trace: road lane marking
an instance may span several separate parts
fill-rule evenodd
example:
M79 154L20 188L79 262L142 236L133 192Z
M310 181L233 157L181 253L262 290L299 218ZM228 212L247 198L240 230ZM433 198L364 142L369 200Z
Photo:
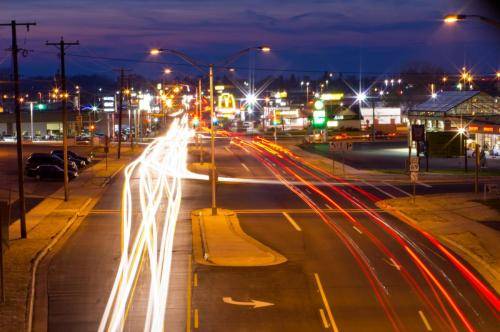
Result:
M326 208L333 210L333 208L329 205L325 203L326 204L324 204Z
M270 306L274 306L274 303L250 299L250 301L237 301L232 299L232 297L223 297L222 299L224 303L240 306L248 306L253 307L253 309Z
M230 147L225 147L225 150L229 152L229 153L233 153L232 152L229 148Z
M310 194L312 194L310 190L309 189L305 189L306 192Z
M412 197L412 195L404 190L398 187L393 185L386 182L381 182L384 184L402 193L407 196Z
M397 198L391 194L390 194L374 185L363 180L359 180L362 182L375 189L388 196L388 197L395 198Z
M198 278L197 273L194 273L194 279L193 286L196 287L198 286Z
M329 318L331 327L334 332L338 332L339 330L333 317L333 315L331 311L330 306L328 302L324 291L318 274L314 272L314 275L323 303L327 312L328 318Z
M418 312L427 330L428 331L432 331L432 329L424 313L422 312L424 311L419 310Z
M415 182L420 185L428 188L432 188L432 186L428 184L421 182Z
M194 324L193 324L195 329L198 329L199 327L199 314L198 309L195 309L194 312Z
M191 330L191 313L192 293L191 281L192 265L192 255L190 254L188 258L189 259L188 264L188 275L187 296L187 313L186 311L187 317L186 328L186 332L190 332Z
M363 232L355 226L352 227L360 234L363 234Z
M244 169L246 170L250 173L251 172L249 168L243 163L240 164L244 167L242 168L246 168Z
M287 212L282 212L282 213L291 225L298 231L302 231L300 227L294 220Z
M324 328L329 328L330 326L328 322L325 314L323 309L321 307L319 310L320 314L323 324Z

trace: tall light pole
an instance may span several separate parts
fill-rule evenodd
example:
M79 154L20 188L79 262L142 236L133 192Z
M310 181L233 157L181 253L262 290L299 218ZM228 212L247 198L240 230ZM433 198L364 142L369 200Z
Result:
M210 173L211 181L211 194L212 192L211 209L212 215L217 215L216 192L216 181L215 148L215 123L214 90L213 78L214 76L214 64L209 64L209 79L210 101L211 123L210 127L211 135L211 168ZM163 52L174 54L190 64L205 75L206 71L193 59L184 53L176 50L165 48L155 48L150 50L150 55L158 55ZM260 46L256 47L252 47L244 49L234 54L225 61L221 67L225 67L242 55L254 49L257 49L265 53L270 52L270 47L266 46Z
M213 64L210 64L209 69L209 78L210 100L211 124L210 129L211 127L211 181L212 201L211 203L212 215L217 215L216 194L216 177L215 154L215 123L214 100L213 69L214 68Z

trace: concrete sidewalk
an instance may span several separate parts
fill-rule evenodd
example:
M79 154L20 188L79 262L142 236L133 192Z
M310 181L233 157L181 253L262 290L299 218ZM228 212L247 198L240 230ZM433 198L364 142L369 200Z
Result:
M475 268L493 287L500 294L500 244L499 240L500 214L498 207L500 196L490 197L489 202L481 201L484 196L466 193L459 194L446 194L417 196L414 204L411 198L406 197L381 201L377 203L378 206L415 227L432 234L444 244L448 246ZM498 208L492 208L495 204Z
M28 235L27 239L20 239L20 224L19 219L9 226L10 244L4 255L5 263L5 276L6 302L0 305L0 331L22 331L27 329L28 308L30 301L33 270L33 265L39 255L57 238L63 233L67 231L72 222L86 209L95 203L112 177L116 174L138 154L142 149L136 148L134 152L125 147L122 151L122 159L109 158L107 169L104 160L99 161L91 167L82 172L78 178L69 183L70 200L64 202L64 189L60 189L45 199L37 206L26 214Z
M199 264L223 266L263 266L276 265L287 261L285 257L249 236L240 227L238 219L235 213L229 210L219 209L216 216L211 216L211 209L194 210L191 215L192 219L193 247L195 261Z

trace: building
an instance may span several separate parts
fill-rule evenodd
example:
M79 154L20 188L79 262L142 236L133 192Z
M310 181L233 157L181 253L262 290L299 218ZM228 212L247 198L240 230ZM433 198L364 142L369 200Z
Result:
M477 143L490 149L497 147L500 143L499 137L500 133L500 115L499 98L491 96L483 92L477 91L447 91L437 93L428 100L414 107L408 111L408 115L409 121L413 124L424 124L427 131L456 131L464 134Z

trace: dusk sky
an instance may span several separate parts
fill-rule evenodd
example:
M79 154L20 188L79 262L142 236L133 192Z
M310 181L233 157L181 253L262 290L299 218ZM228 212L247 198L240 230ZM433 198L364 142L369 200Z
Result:
M12 19L38 22L27 35L23 29L18 32L20 46L35 51L22 61L22 70L25 75L52 74L57 68L56 50L43 45L46 40L55 41L64 36L68 41L79 40L82 45L71 48L68 53L75 54L145 60L153 60L145 54L152 47L166 47L181 50L203 63L223 61L227 56L245 47L266 44L272 46L272 54L257 55L255 67L295 70L326 70L340 72L367 72L385 73L396 72L403 66L414 61L427 61L453 72L465 64L477 72L489 73L500 69L500 38L496 29L476 20L461 22L453 26L445 26L441 20L444 14L454 12L498 17L498 13L492 5L482 1L418 0L409 1L391 0L370 1L366 0L287 0L224 0L214 1L192 0L146 0L142 1L124 0L44 0L2 0L1 22L8 22ZM161 72L162 64L141 64L68 57L68 73L97 73L110 74L112 68L123 65L153 76ZM3 27L0 31L0 49L8 49L10 42L10 29ZM8 52L1 52L0 67L7 67L10 62ZM177 74L190 73L190 68L182 66L171 66ZM160 61L178 63L182 61L172 56L161 56ZM238 65L248 66L248 56L239 60Z

